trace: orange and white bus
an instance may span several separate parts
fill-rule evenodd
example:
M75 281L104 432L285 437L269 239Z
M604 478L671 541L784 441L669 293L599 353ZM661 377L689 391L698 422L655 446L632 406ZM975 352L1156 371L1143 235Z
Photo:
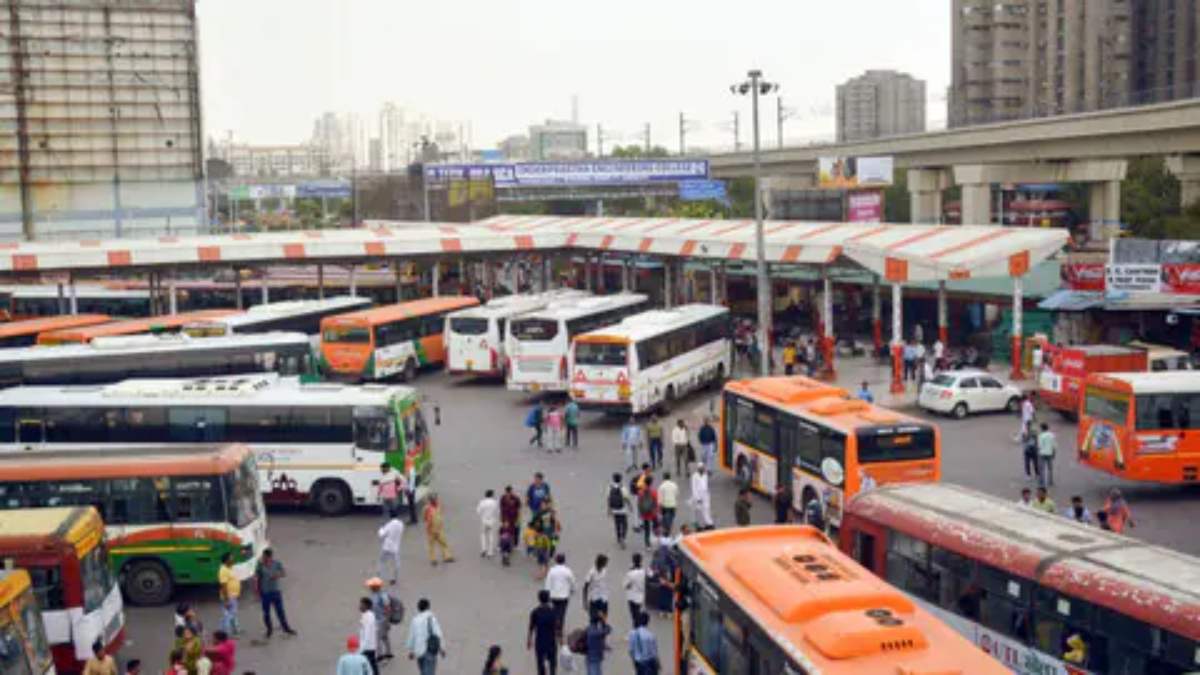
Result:
M326 317L321 322L321 350L322 372L335 379L358 381L363 380L381 380L400 374L406 382L414 378L418 368L445 363L446 354L443 333L446 316L455 310L479 305L478 299L472 296L440 296Z
M111 317L104 314L77 314L69 315L53 316L0 323L0 348L30 347L36 343L40 334L53 331L73 329L104 324L111 321Z
M845 675L865 673L961 673L975 675L1002 675L1009 671L941 621L907 595L891 587L842 552L820 532L809 526L781 525L718 530L687 536L680 541L681 565L675 625L675 672L680 675L798 675L802 674Z
M25 570L0 570L0 673L7 675L56 675L56 671L41 617L33 591L31 579Z
M1087 673L1178 675L1200 671L1200 559L1123 536L1056 514L1046 513L953 484L892 485L862 493L849 502L839 545L853 559L901 590L1014 672L1032 675L1083 675Z
M24 509L0 512L0 559L8 565L23 568L29 573L57 671L61 673L78 673L92 654L92 645L99 640L104 644L108 653L116 653L125 639L125 621L122 597L114 575L109 570L107 552L104 542L105 526L97 510L90 506Z
M781 480L790 483L794 508L806 514L812 501L820 499L825 524L835 532L840 524L844 503L866 485L905 482L927 482L940 480L941 440L940 429L934 424L850 397L845 390L807 377L772 377L728 382L723 392L718 453L720 467L736 475L740 483L764 494L772 494Z
M87 344L97 337L106 337L132 335L156 332L177 332L187 325L194 323L242 313L238 310L228 309L211 309L191 312L155 316L101 324L97 325L49 330L38 335L36 344L45 346L67 344Z
M1185 371L1093 374L1086 381L1085 398L1077 438L1079 463L1130 480L1164 483L1195 483L1200 462L1200 374Z

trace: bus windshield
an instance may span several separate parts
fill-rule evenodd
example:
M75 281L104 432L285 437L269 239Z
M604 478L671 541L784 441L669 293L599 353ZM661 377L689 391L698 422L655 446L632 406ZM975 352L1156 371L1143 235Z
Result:
M451 332L461 335L482 335L487 333L488 327L488 320L483 318L461 317L450 319L450 328Z
M512 335L518 340L527 341L548 341L554 339L558 333L558 322L550 319L521 319L512 321L511 326Z
M626 366L628 346L622 343L601 343L577 342L575 346L575 364L589 366Z
M935 442L933 430L916 426L884 429L865 429L858 432L858 461L864 463L920 460L933 458L935 454Z
M259 518L260 514L259 504L260 497L256 469L253 458L249 456L238 468L234 473L224 475L228 520L234 527L245 528Z
M365 326L333 326L325 328L323 332L323 341L331 343L347 343L366 344L371 342L371 333L369 328Z
M394 426L387 408L362 406L354 408L354 438L355 446L360 449L387 452L395 450L397 445L397 439Z
M114 582L107 563L107 554L103 546L97 546L80 558L80 574L83 586L84 606L84 611L90 613L101 608L105 599L111 590Z
M1127 423L1129 404L1129 398L1120 394L1105 391L1093 386L1088 388L1085 403L1085 414L1090 417L1103 420L1122 427Z

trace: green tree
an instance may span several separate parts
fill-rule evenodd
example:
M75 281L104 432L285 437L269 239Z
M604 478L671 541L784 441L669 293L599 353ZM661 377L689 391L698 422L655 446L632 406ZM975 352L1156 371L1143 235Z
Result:
M731 218L752 218L754 214L754 181L752 177L739 177L728 181L728 195L731 203L729 214Z
M1169 231L1195 229L1186 227L1187 216L1180 213L1180 182L1168 171L1163 157L1142 157L1130 160L1121 193L1121 219L1135 236L1156 239L1161 239L1169 236Z
M322 227L322 210L320 200L313 198L299 198L295 200L294 212L303 229L314 229Z
M615 158L625 158L629 159L638 158L658 158L667 157L671 154L664 146L653 146L647 151L643 145L631 144L626 146L622 146L618 145L613 147L610 153L610 157Z
M712 200L677 202L669 208L669 215L674 218L711 220L712 219L723 219L727 212L727 208L719 202Z
M894 223L911 223L911 199L907 185L907 170L899 170L894 172L893 183L884 190L883 198L884 202L884 221Z

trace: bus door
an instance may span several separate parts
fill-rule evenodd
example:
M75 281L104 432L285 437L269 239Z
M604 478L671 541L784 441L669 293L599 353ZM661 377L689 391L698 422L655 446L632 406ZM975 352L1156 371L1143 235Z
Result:
M45 425L44 420L28 417L23 418L18 418L16 426L17 430L17 438L18 446L25 450L31 450L43 448L45 441Z
M168 424L171 442L200 443L209 443L224 441L228 414L226 408L208 407L173 407L168 409Z
M783 485L792 491L792 508L797 509L797 492L793 483L793 468L799 465L799 425L796 420L785 415L779 415L776 427L777 433L775 445L777 453L776 485Z

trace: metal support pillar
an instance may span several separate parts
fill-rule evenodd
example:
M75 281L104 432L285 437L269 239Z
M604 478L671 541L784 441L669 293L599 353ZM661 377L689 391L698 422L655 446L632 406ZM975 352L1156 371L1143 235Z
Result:
M942 343L944 347L948 345L948 320L947 301L946 284L945 280L940 280L938 284L937 307L938 331L938 338Z
M881 308L880 279L878 275L873 275L872 294L872 327L874 347L875 347L876 355L883 346L882 331Z
M589 291L589 292L593 290L593 265L591 256L584 254L584 284L585 290Z
M177 293L176 278L174 270L170 270L168 273L168 286L167 290L168 294L168 305L169 309L168 313L173 315L178 313L178 298Z
M471 295L473 290L467 282L466 275L466 268L463 257L461 256L457 260L458 272L459 295Z
M69 305L70 315L77 315L78 313L77 291L74 276L75 275L71 274L68 277Z
M823 285L822 292L822 316L823 332L821 338L821 343L824 359L824 366L822 374L823 379L833 382L836 378L835 359L835 344L832 291L832 283L827 272L822 271L822 278Z
M669 259L664 259L663 264L664 294L664 307L670 309L673 305L673 292L672 265Z
M243 308L242 285L241 270L237 268L233 268L234 275L235 295L235 308L242 311Z
M323 264L317 264L317 281L318 299L325 299L324 274L324 268Z
M715 265L710 265L709 270L709 294L710 304L717 305L719 301L717 286L717 270Z
M597 282L596 287L598 292L602 294L606 292L605 260L603 254L597 256L597 263L596 267L597 271Z
M351 264L348 268L348 275L349 295L352 297L357 297L356 272L356 265Z
M549 256L543 256L540 263L541 273L541 290L544 292L551 290L551 261Z
M1017 381L1026 379L1022 369L1022 337L1023 285L1021 276L1013 277L1013 305L1012 328L1012 367L1010 375L1010 379Z
M905 387L903 380L903 351L902 288L899 283L892 283L892 339L891 343L893 372L892 376L891 391L894 395L904 393Z
M261 304L269 304L269 288L267 275L264 273L260 281L261 295Z
M398 260L392 260L392 267L394 280L395 302L397 303L401 302L403 297L402 280L402 263Z
M622 260L621 275L621 288L622 292L629 292L629 287L630 276L629 271L629 259Z
M440 261L435 261L431 268L431 276L432 296L436 297L440 295Z

